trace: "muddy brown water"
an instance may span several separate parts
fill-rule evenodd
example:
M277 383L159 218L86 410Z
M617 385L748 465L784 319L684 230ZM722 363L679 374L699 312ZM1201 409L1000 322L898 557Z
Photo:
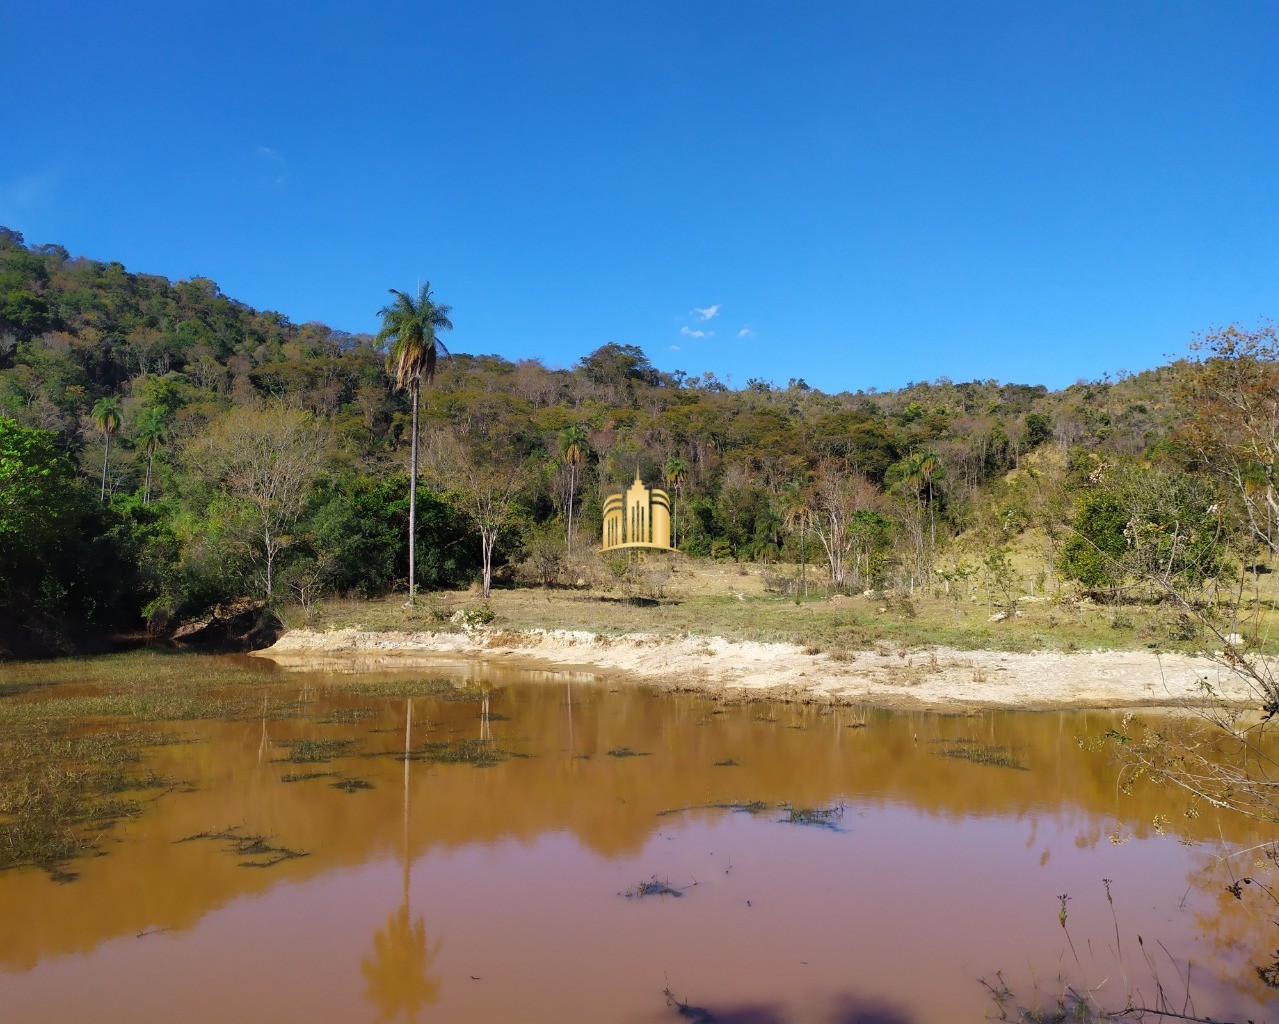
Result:
M219 1021L653 1022L687 1020L893 1024L984 1020L998 1009L979 979L1002 977L1022 1004L1055 997L1069 983L1098 987L1112 1006L1158 998L1221 1019L1279 1020L1254 969L1279 942L1273 922L1224 890L1231 878L1221 856L1266 838L1208 814L1189 819L1177 793L1149 788L1122 796L1109 758L1079 745L1119 721L1110 713L911 714L766 704L724 706L702 696L663 694L571 673L519 671L474 663L358 675L247 671L267 702L306 701L302 718L176 725L193 742L148 750L144 767L188 781L190 791L165 793L101 840L101 855L75 861L78 880L62 885L35 868L0 873L0 1021ZM433 674L488 691L487 700L394 699L351 694L347 684L419 679ZM523 755L489 767L402 760L407 727L410 749L466 739ZM290 739L352 739L339 758L317 765L284 763ZM176 841L200 833L268 837L265 845L307 853L263 867L278 854L237 852L232 838ZM626 897L655 879L679 894ZM1237 874L1256 872L1255 855L1234 858ZM791 823L803 808L821 810L816 824ZM345 778L369 784L349 792L331 785ZM1060 896L1068 896L1066 929L1059 923ZM285 774L334 773L291 783Z

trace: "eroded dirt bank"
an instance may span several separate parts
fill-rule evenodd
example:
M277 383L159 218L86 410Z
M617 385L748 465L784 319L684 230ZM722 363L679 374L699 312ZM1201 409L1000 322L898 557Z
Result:
M355 670L479 657L585 669L607 675L622 675L658 686L770 698L952 710L988 707L1028 709L1150 707L1203 701L1205 680L1228 701L1247 702L1250 693L1243 682L1210 658L1140 651L1030 652L967 651L941 647L924 650L870 650L837 660L793 645L727 641L718 637L664 637L646 634L611 636L561 630L374 633L348 629L323 632L292 630L259 654L287 667L327 666Z

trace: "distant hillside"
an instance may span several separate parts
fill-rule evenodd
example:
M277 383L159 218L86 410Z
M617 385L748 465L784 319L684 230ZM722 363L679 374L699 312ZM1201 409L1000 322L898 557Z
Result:
M802 361L785 388L754 380L734 391L713 376L658 372L638 347L609 343L587 354L570 370L458 351L424 392L423 437L442 430L482 460L501 459L520 480L518 512L503 529L499 557L546 579L559 578L565 558L563 524L571 497L584 551L599 523L601 496L639 472L676 494L680 547L691 554L742 559L800 557L827 564L836 586L925 586L935 579L952 537L1024 529L1046 514L1065 524L1083 490L1101 479L1097 467L1163 461L1184 414L1171 400L1182 363L1051 392L1042 386L939 379L891 391L825 394L804 384ZM237 410L289 409L322 428L324 439L301 513L291 521L279 568L315 571L318 589L371 592L404 585L401 512L408 435L407 396L394 390L374 340L248 307L199 277L177 282L70 254L59 245L28 245L18 232L0 228L0 417L48 435L75 465L78 486L92 499L105 487L113 520L92 527L132 564L128 596L93 598L95 617L162 620L261 590L262 560L229 477L197 457ZM456 495L426 487L425 496L438 504L425 529L440 531L424 585L461 581L477 570L469 539L475 516ZM846 475L869 487L848 522L831 522L821 489ZM577 424L586 433L584 460L569 473L560 438ZM120 430L104 430L92 413L102 399L119 401ZM1034 496L1008 475L1025 464L1040 466ZM855 566L836 566L831 544L844 545ZM825 515L834 540L804 525ZM440 339L464 349L463 334ZM1061 457L1035 460L1048 447Z

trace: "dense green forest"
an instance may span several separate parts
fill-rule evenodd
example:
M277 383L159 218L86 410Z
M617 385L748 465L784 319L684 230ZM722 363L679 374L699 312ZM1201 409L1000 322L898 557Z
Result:
M634 345L606 343L567 369L456 351L421 390L422 484L417 492L417 586L426 590L478 580L483 572L481 536L491 539L497 583L573 584L607 568L594 553L603 496L640 474L672 491L679 548L694 557L811 564L833 590L938 588L978 575L992 588L1057 594L1064 587L1114 600L1135 599L1155 576L1200 589L1234 577L1276 543L1274 329L1216 332L1170 366L1049 390L1043 386L938 379L887 392L821 393L799 378L730 388L715 376L660 372ZM410 392L397 389L378 340L248 307L202 277L176 282L68 253L0 227L0 621L0 648L58 644L82 630L166 629L213 606L244 599L307 602L322 594L376 595L406 590Z

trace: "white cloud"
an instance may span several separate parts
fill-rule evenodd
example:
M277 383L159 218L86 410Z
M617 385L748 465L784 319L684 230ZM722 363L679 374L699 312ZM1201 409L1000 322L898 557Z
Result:
M750 329L748 325L744 325L737 333L737 337L741 338L750 337L756 337L756 332Z
M680 330L680 334L697 339L714 336L715 331L704 331L691 328L687 326L683 326Z
M708 321L717 315L721 307L721 304L715 304L705 308L696 308L692 311L700 321Z
M675 352L681 351L681 346L677 345L670 345L669 347L671 351L677 351Z
M258 146L253 150L260 163L268 172L271 176L275 185L283 184L289 177L288 169L285 159L280 152L268 146Z

